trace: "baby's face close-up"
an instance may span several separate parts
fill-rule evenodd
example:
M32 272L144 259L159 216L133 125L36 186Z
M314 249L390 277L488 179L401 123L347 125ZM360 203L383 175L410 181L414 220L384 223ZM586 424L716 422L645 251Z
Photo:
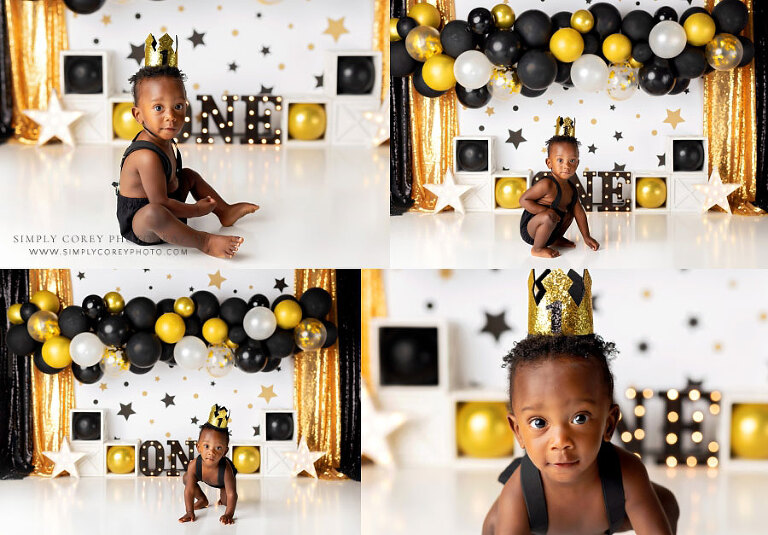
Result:
M546 360L540 363L522 365L516 370L513 387L512 406L513 412L508 417L518 440L535 466L541 471L542 476L558 482L575 482L593 466L603 440L609 440L618 419L618 407L612 404L602 372L598 365L584 359L565 356Z
M141 80L137 89L137 104L133 109L133 114L137 121L148 129L156 136L168 141L178 136L185 123L187 105L186 100L186 95L183 84L180 80L166 76Z
M228 449L228 445L226 440L220 433L205 428L200 435L197 445L198 450L204 461L209 464L216 463L225 455Z
M555 177L566 180L574 174L579 164L579 152L577 147L570 143L559 142L561 143L553 143L549 148L549 154L546 163Z

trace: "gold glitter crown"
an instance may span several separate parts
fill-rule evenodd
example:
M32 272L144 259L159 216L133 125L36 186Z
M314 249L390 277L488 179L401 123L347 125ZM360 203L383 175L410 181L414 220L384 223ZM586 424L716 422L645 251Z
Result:
M218 404L214 404L211 409L210 414L208 419L208 423L220 429L227 430L228 423L230 422L229 411L223 406L219 406Z
M564 136L575 137L575 118L564 117L558 117L556 121L555 130L555 135L560 135Z
M176 37L176 51L173 50L174 41L166 32L157 42L154 37L150 32L145 41L145 67L165 66L178 67L178 37Z
M545 335L585 335L593 333L591 278L589 272L585 269L582 277L572 269L567 274L561 269L551 270L547 269L537 278L534 270L531 270L528 283L529 295L528 320L528 334Z

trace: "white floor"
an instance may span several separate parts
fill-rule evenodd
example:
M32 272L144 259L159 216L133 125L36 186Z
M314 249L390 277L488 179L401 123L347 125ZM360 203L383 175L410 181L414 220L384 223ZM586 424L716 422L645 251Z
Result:
M499 214L471 212L464 215L454 212L442 212L436 215L413 212L390 218L390 267L395 268L503 268L510 267L643 268L768 268L768 217L730 216L724 213L624 214L590 213L588 217L591 234L602 245L596 253L585 247L575 222L565 236L576 242L576 249L562 250L562 256L554 260L534 258L530 255L530 246L523 242L519 235L520 214Z
M126 145L84 145L71 149L63 145L29 146L11 142L0 146L0 181L3 187L3 208L0 217L0 245L3 267L147 267L189 268L191 260L196 268L241 267L380 267L388 265L388 196L389 148L330 147L326 148L271 148L236 145L181 145L184 166L194 168L229 202L250 201L260 205L261 209L229 229L222 229L213 213L190 221L192 226L201 230L241 236L246 240L233 260L212 259L196 250L166 245L142 248L121 240L115 215L116 197L111 183L118 180L119 162Z
M180 477L172 478L159 476L122 479L98 477L79 478L61 477L54 479L31 477L20 480L0 481L0 533L61 534L73 535L98 534L124 535L167 533L207 534L211 533L246 534L315 534L351 535L360 533L360 484L352 481L332 482L303 478L237 479L238 501L235 513L235 524L225 526L218 521L226 508L212 505L196 513L196 522L182 524L177 521L185 512L183 495L184 487ZM219 490L203 485L210 504L216 504Z
M501 485L495 481L499 471L464 471L447 468L414 468L391 471L378 467L364 466L362 476L362 535L376 535L441 533L478 535L486 513L501 491ZM737 474L703 468L669 469L652 466L648 470L652 480L668 488L675 494L681 509L681 518L676 532L681 535L724 535L729 534L750 535L765 534L768 523L768 509L764 500L768 493L768 474Z

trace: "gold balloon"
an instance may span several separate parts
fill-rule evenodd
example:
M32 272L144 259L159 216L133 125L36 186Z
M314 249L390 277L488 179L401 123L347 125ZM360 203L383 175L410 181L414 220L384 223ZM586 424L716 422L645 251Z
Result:
M181 340L184 336L186 327L184 321L181 316L175 313L163 313L157 320L155 326L155 332L162 341L169 344L174 344Z
M501 29L507 29L512 27L515 21L515 14L512 8L505 4L496 4L491 11L496 26Z
M108 293L104 295L103 299L106 305L108 311L112 314L117 314L123 311L125 304L124 300L121 294L113 291Z
M71 339L61 336L53 336L44 343L41 351L43 360L50 366L54 368L63 368L71 364L72 361L69 348Z
M133 472L135 469L135 448L131 446L112 446L108 448L107 455L107 466L109 472L119 474L127 474Z
M636 69L640 69L643 65L644 64L638 61L633 57L631 55L629 59L628 58L628 63L631 68Z
M710 66L716 70L728 70L737 67L741 60L743 55L743 46L737 37L730 34L723 33L715 35L712 40L707 43L705 50L705 55Z
M233 463L238 472L243 473L254 473L258 471L260 466L260 453L258 448L254 446L236 446L233 451Z
M321 139L324 135L326 128L326 111L323 105L315 103L291 103L289 107L288 132L290 138L300 140L314 140Z
M615 33L605 38L602 45L603 55L612 63L621 63L626 61L630 58L632 50L632 44L628 37L619 33Z
M175 300L174 305L174 312L185 318L190 316L194 313L195 307L194 301L188 297L180 297Z
M39 310L30 316L27 322L27 329L29 334L35 341L44 342L51 338L60 334L57 315L52 312L45 310Z
M436 7L425 2L413 5L406 15L416 20L419 25L428 26L439 29L441 21L440 13Z
M60 307L60 302L58 296L51 292L46 290L41 290L34 293L30 299L33 304L37 305L40 310L46 310L58 314Z
M278 326L283 329L293 329L298 325L302 318L302 311L298 302L288 299L278 303L274 311Z
M578 10L572 14L570 22L571 27L582 33L586 33L592 30L594 26L594 18L591 12L587 10Z
M685 21L683 25L687 38L688 43L694 46L704 46L714 37L716 29L714 21L710 15L705 13L696 13L689 16Z
M22 306L19 302L10 306L7 311L7 317L10 323L17 325L24 323L20 313L21 307Z
M234 342L230 339L228 338L224 343L226 346L233 350L238 348L239 346L240 345Z
M222 318L210 318L203 324L202 331L203 336L210 344L221 344L227 339L228 333L228 325Z
M452 88L456 82L453 66L455 59L445 54L436 54L429 58L423 65L422 74L425 84L435 91L445 91Z
M636 186L636 200L638 205L644 208L658 208L665 204L667 196L667 190L665 181L660 178L654 177L646 177L638 179Z
M496 181L495 192L496 203L499 207L512 209L520 207L519 199L526 189L526 180L521 177L503 177Z
M113 109L112 122L114 132L116 136L122 139L130 140L142 130L142 126L137 122L133 116L132 111L133 104L130 102L123 102L115 105Z
M456 438L459 451L464 455L483 458L508 456L514 452L514 435L508 424L506 417L507 413L504 402L467 402L459 408L456 418Z
M434 55L442 52L442 47L440 39L440 33L434 27L428 26L418 26L409 32L405 40L406 49L409 55L418 61L424 62Z
M733 409L731 427L731 446L732 454L736 457L747 459L768 459L768 404L736 404Z
M574 29L570 28L561 28L552 35L549 45L550 50L558 61L566 63L570 63L581 57L584 47L584 42L580 33Z
M402 40L397 30L397 24L400 19L392 17L390 20L390 42Z

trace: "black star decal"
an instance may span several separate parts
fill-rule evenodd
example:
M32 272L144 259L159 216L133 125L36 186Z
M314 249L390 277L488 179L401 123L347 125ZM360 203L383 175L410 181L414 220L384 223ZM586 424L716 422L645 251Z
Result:
M593 313L599 313L598 301L599 295L593 295L592 298L592 307Z
M623 137L621 132L616 131L613 137L618 141L619 140Z
M591 153L596 153L597 147L592 144L588 146L588 152Z
M261 85L260 94L271 94L274 87L267 87L263 85Z
M285 282L285 278L281 278L283 279L275 279L275 283L274 288L277 289L282 293L284 289L288 287L288 286Z
M195 30L193 28L193 33L191 37L188 37L188 41L189 39L193 44L193 48L196 48L196 46L201 45L205 46L205 44L203 40L204 38L205 32L201 33L199 33Z
M192 417L191 420L191 424L198 424L198 418L196 417Z
M684 94L689 94L690 92L690 91L687 87L684 91Z
M625 171L626 164L621 164L621 165L615 162L614 161L614 166L613 171Z
M259 436L260 434L260 426L252 426L254 430L254 435L252 436Z
M85 278L85 273L83 272L78 272L77 277L81 280Z
M127 57L127 59L132 59L136 60L138 65L141 65L145 55L144 47L145 48L144 42L138 46L134 46L131 42L129 44L131 48L131 53Z
M616 106L614 105L610 105L610 110L613 111L615 110Z
M193 287L189 287L189 291L192 292L194 292L194 288Z
M236 72L238 67L238 65L233 61L232 63L228 64L228 67L230 71Z
M127 421L130 416L130 415L135 414L131 406L133 402L126 404L124 404L120 403L121 408L119 412L118 411L118 415L123 416L124 416L126 421Z
M504 142L514 144L515 148L517 149L521 143L527 141L522 135L522 128L515 131L508 129L509 135L508 139Z
M175 404L174 400L175 396L170 396L167 392L165 396L162 400L165 404L167 409L170 405L175 405Z
M484 312L486 319L486 323L480 332L487 332L493 335L497 343L504 331L513 330L510 326L506 324L505 317L505 311L503 311L499 314L495 315Z
M324 86L324 75L320 74L322 75L317 75L313 76L316 78L316 88L319 88Z
M641 352L646 352L648 349L648 344L644 341L643 341L638 344L638 350Z
M215 386L215 381L211 381L211 386Z
M261 50L261 54L262 52L263 56L268 56L266 55L270 54L270 48L266 46L262 46Z
M666 155L664 154L660 154L662 155L657 155L658 161L659 162L658 165L659 167L663 167L667 164L665 164L665 159Z
M694 328L698 326L698 318L694 316L693 316L688 319L688 323L690 327Z

